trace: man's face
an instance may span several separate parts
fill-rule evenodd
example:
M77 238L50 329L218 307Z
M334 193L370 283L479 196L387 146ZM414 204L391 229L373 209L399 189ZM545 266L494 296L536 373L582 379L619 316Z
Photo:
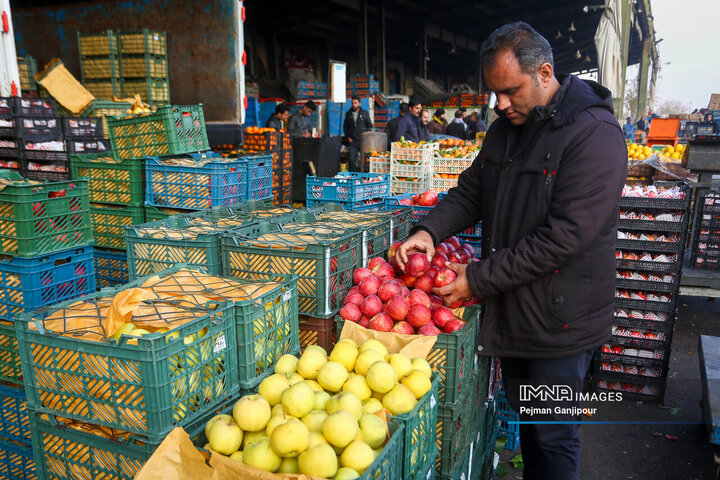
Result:
M306 117L310 115L312 111L307 107L305 106L304 105L301 109L301 114Z
M421 119L423 124L426 125L428 124L430 119L429 116L429 112L423 110Z
M354 110L358 110L360 107L360 101L355 99L353 99L352 102L352 109Z
M279 114L279 118L283 121L287 121L289 117L289 111L285 111L285 112Z
M541 86L533 78L530 74L523 72L514 54L510 50L503 52L499 52L494 65L490 68L484 68L484 76L487 87L497 95L497 108L504 113L507 119L514 125L521 125L525 123L536 106L546 104ZM537 79L537 73L533 73Z
M441 114L439 118L442 120L446 120L446 113L442 113L444 114Z
M416 104L411 110L412 114L417 117L418 116L419 116L422 110L422 105L420 104Z

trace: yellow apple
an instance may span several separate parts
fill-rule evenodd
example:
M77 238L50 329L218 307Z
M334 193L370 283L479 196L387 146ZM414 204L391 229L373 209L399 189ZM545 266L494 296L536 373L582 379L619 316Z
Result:
M400 380L406 376L413 368L412 364L410 359L401 354L397 353L393 353L388 356L388 362L393 368L397 373L398 379Z
M322 423L328 415L326 411L320 410L314 410L305 416L300 420L307 426L310 431L321 432L322 430Z
M411 359L413 369L417 369L423 372L430 379L432 374L432 369L428 362L425 359L418 357Z
M233 417L240 428L246 432L255 432L264 430L271 416L271 409L269 404L266 399L259 395L246 395L237 401L233 408Z
M372 364L368 370L366 378L367 384L373 391L384 394L390 391L398 382L398 376L396 372L388 362L379 362Z
M330 415L339 411L346 411L351 414L356 421L359 420L362 415L362 402L351 392L345 391L337 394L331 397L326 406L326 410Z
M349 467L361 474L371 465L375 458L375 454L370 446L366 443L359 440L355 440L346 447L340 457L340 464L344 467Z
M354 393L362 402L371 397L372 391L368 385L365 377L361 375L354 375L345 382L342 388L342 391L348 391Z
M360 375L366 376L369 369L372 364L379 361L384 361L384 357L381 353L376 350L367 350L366 352L360 353L356 361L355 366L355 372Z
M290 385L293 385L300 382L305 381L305 380L302 376L297 373L293 373L288 375L288 380Z
M297 371L304 379L316 379L320 368L328 361L325 352L316 349L307 348L299 360L297 366Z
M340 390L348 377L348 370L340 363L333 361L329 361L320 368L317 377L317 381L326 391L335 392Z
M318 432L310 431L309 438L309 443L308 448L311 448L316 445L320 444L324 444L329 445L327 439L323 436L321 432Z
M284 414L278 415L271 417L267 425L265 430L265 434L269 437L271 437L272 433L278 426L283 424L295 418Z
M381 447L385 442L387 430L386 429L386 423L377 416L373 414L363 414L359 422L359 427L363 435L363 441L365 442L373 449Z
M216 422L222 420L233 420L233 417L231 415L222 414L218 415L217 415L207 422L206 426L205 427L205 434L207 438L208 434L208 433L211 426Z
M304 382L308 384L314 392L323 391L324 391L323 387L315 380L304 380Z
M243 432L230 415L224 415L220 418L216 417L216 420L208 423L209 428L206 428L207 434L207 439L211 449L223 455L228 456L239 450L242 444Z
M277 473L285 473L298 474L300 473L298 463L297 457L286 457L281 460L281 463Z
M318 444L300 454L298 461L299 469L302 474L324 478L328 478L332 477L336 474L338 467L338 459L333 449L329 445L323 444Z
M363 413L373 414L383 409L384 408L382 404L381 400L374 398L369 398L362 402L363 408Z
M368 350L372 349L377 351L382 354L383 359L388 355L388 351L384 344L379 341L375 339L368 339L361 345L359 349L359 353L362 353Z
M254 432L245 432L243 440L242 448L245 449L249 443L256 440L260 438L267 437L265 430Z
M411 390L417 399L421 398L432 388L432 384L430 380L422 370L414 369L400 382Z
M296 419L292 419L274 428L271 437L271 444L273 451L282 457L295 457L307 449L309 441L309 431L306 425L302 422Z
M393 415L399 415L411 411L417 403L415 396L409 388L401 384L397 384L394 388L384 395L383 400L383 406Z
M124 334L126 335L135 330L135 326L131 323L127 322L120 326L120 328L110 337L116 340L119 340L120 336Z
M276 363L275 368L275 373L280 374L289 374L296 373L297 369L298 358L291 354L285 354L280 357Z
M285 412L283 408L281 403L277 403L271 410L271 416L281 415L285 414Z
M266 471L275 472L279 469L281 462L281 458L272 450L270 437L262 437L249 443L243 451L243 463Z
M322 427L322 433L331 445L338 448L344 448L355 439L359 431L358 423L354 417L348 412L343 410L329 415L324 421Z
M271 407L273 407L280 403L280 398L283 391L291 386L287 378L284 374L272 374L263 380L258 387L258 393L267 400Z
M336 474L333 480L352 480L360 478L360 474L354 470L350 468L346 467L342 467L338 469Z
M243 460L243 453L242 451L238 451L229 456L230 459L238 462L242 462Z
M292 386L284 391L281 396L281 403L286 413L297 418L301 418L311 412L315 406L315 394L309 385L303 381Z
M319 410L325 410L327 403L330 398L330 396L327 392L323 391L315 391L315 405L314 409Z
M308 345L305 349L303 353L306 351L311 350L316 350L323 353L327 358L327 353L325 349L322 347L318 345Z
M330 360L339 363L344 366L347 371L349 372L353 370L356 359L359 354L358 348L352 340L345 339L338 342L335 346L330 355Z

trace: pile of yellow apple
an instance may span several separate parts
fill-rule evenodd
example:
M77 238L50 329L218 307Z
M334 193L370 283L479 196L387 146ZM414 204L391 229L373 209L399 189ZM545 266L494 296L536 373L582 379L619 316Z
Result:
M665 157L664 161L671 163L680 163L684 155L686 145L680 144L674 146L667 146L660 152L663 157Z
M652 156L652 148L647 146L631 143L628 147L628 156L630 160L644 160Z
M277 362L274 373L259 383L258 394L243 396L234 406L232 415L217 415L206 424L205 431L208 442L204 448L257 468L272 472L302 474L338 480L359 478L381 452L387 437L387 426L383 415L377 415L384 409L394 415L408 413L431 388L431 368L423 358L410 359L400 354L390 354L382 343L373 339L365 341L359 348L353 340L341 339L329 355L320 346L308 346L299 359L292 355L283 355Z

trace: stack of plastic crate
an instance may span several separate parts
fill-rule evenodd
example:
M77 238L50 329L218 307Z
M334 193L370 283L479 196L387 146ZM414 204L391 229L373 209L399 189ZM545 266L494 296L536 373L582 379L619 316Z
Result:
M148 28L138 31L126 31L114 32L119 44L122 79L122 95L127 98L139 94L143 101L153 106L169 104L170 100L168 77L167 41L165 32L157 31Z
M395 142L391 144L390 166L391 186L392 194L419 193L429 190L432 186L434 156L438 148L439 143L404 144L400 142Z
M332 203L341 205L344 210L360 212L385 210L385 198L390 195L390 182L389 175L383 174L345 172L329 178L306 176L306 203L307 207Z
M121 96L121 78L120 51L116 36L111 29L96 33L77 33L78 39L78 47L80 56L81 76L82 82L86 89L98 99L109 100L114 96Z
M18 57L17 59L20 82L20 88L23 93L37 92L37 85L35 81L35 75L38 73L36 60L31 56L27 55L24 57Z
M272 156L272 186L274 205L290 204L292 200L291 193L293 167L292 162L292 141L290 136L284 131L269 131L271 132L251 133L245 132L245 141L244 148L249 151L261 154L267 154Z

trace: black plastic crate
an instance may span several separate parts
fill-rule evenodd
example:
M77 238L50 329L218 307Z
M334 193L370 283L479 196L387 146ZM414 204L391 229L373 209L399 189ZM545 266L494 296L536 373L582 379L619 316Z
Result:
M669 293L674 294L677 290L679 286L679 279L677 276L673 282L660 282L641 280L637 280L622 278L616 278L616 288L627 289L631 289L645 291Z
M17 139L0 139L0 158L11 159L17 159L21 158L22 148L22 143Z
M612 343L616 345L635 348L658 350L666 350L670 348L672 337L672 332L663 332L667 335L665 340L653 340L645 338L630 337L618 335L612 335Z
M109 140L101 139L66 139L66 145L69 153L74 154L101 153L108 152L112 149Z
M668 370L667 366L658 369L660 370L660 376L652 376L637 374L602 369L602 361L599 362L595 362L594 373L595 377L610 380L639 385L659 386L665 383L667 376ZM637 367L634 365L628 365L632 367ZM658 368L656 367L646 367L649 368Z
M71 175L69 166L69 162L66 166L60 163L56 164L44 164L45 167L52 165L58 168L65 168L67 172L43 170L31 170L28 166L30 162L23 162L24 166L21 170L21 175L28 179L44 181L66 181L71 179Z
M62 135L59 118L57 117L15 117L15 127L17 132L16 136L25 140L29 140L38 142L47 141L58 140L62 139Z
M665 358L660 359L654 358L648 358L637 356L630 356L621 354L617 354L605 352L598 352L597 361L604 362L619 363L641 367L659 368L661 369L666 367L669 363L670 351L666 351Z
M62 117L62 126L64 135L66 139L75 138L89 139L94 138L103 138L103 117L87 117L83 118L79 117Z
M614 316L614 325L637 329L645 329L669 332L674 329L674 321L669 319L666 321L659 321L647 319L641 319L630 317L622 317Z
M667 302L662 302L652 301L621 298L615 297L615 306L619 308L634 309L669 313L673 313L675 310L675 301Z
M619 205L621 209L630 209L634 208L645 209L658 209L672 211L677 211L684 210L688 207L690 200L690 196L689 192L686 192L686 199L668 199L639 197L621 197Z
M0 97L0 117L6 118L14 114L14 106L13 97Z
M598 382L602 381L607 383L609 381L602 379L595 379L594 390L597 392L622 392L622 398L625 400L630 400L657 403L663 403L666 386L664 382L659 386L657 394L651 395L634 392L630 392L623 390L619 390L608 388L601 388L598 384ZM612 380L609 382L618 383L623 383Z
M14 97L13 97L13 112L16 116L23 117L53 117L57 116L56 109L56 104L55 100L47 98Z
M674 232L681 233L687 230L687 213L685 213L683 221L674 222L674 221L637 220L633 219L618 219L618 229L625 230L635 230L659 232Z
M616 246L619 249L635 250L655 252L666 253L681 253L684 248L684 242L680 241L678 242L664 242L637 240L617 239Z
M27 160L54 161L62 161L67 162L69 159L67 150L63 141L63 145L61 149L50 150L33 148L38 143L45 143L43 142L23 141L23 157Z
M12 116L8 116L0 115L0 120L3 124L0 124L0 138L13 138L17 136L16 119Z
M651 261L631 260L617 259L616 262L617 269L622 270L628 270L641 271L649 273L677 273L680 269L681 265L680 262L661 262Z

